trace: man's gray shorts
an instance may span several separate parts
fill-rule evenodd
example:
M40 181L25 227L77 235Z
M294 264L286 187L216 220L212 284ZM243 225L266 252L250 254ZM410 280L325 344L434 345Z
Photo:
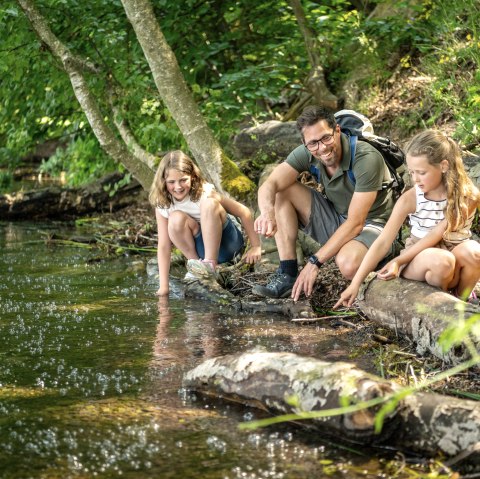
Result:
M327 199L319 192L312 189L311 204L311 212L308 225L300 227L302 231L322 245L326 243L339 227L346 219L337 213L331 202ZM372 245L375 240L380 234L383 229L383 224L372 222L367 222L364 227L361 233L353 239L363 244L368 248ZM391 249L393 252L393 244Z

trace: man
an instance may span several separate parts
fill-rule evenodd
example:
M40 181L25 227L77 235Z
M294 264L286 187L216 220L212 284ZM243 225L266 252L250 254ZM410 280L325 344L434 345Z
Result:
M349 138L341 132L332 113L321 107L307 107L297 120L297 127L302 135L303 144L292 151L284 162L277 166L259 189L258 200L260 215L255 221L255 231L267 237L275 236L280 259L280 267L265 286L256 285L253 289L254 294L267 297L284 298L290 295L296 302L302 292L310 296L321 265L334 256L342 275L347 279L352 279L368 249L380 233L391 212L394 202L391 189L383 187L389 182L390 176L382 155L373 147L365 142L357 142L352 170L356 181L354 186L347 173L350 167L351 159ZM299 227L323 246L309 258L299 275L295 247ZM319 171L319 182L323 185L326 199L321 193L298 182L296 177L304 171Z

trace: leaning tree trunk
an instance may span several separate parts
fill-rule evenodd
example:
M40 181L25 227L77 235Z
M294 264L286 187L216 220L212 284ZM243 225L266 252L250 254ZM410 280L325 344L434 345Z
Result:
M469 349L465 343L453 347L445 351L440 344L439 339L444 330L452 325L458 325L460 321L467 320L476 314L480 321L480 308L466 303L425 283L398 278L390 281L377 280L373 273L364 284L359 296L359 308L370 319L401 334L409 336L416 344L417 353L423 354L427 351L449 364L457 364L467 359L470 355ZM472 334L470 338L472 345L478 349L480 345L480 337Z
M185 82L174 53L168 44L155 17L150 0L121 0L127 15L135 31L136 35L151 69L157 88L163 101L175 120L200 168L206 176L220 191L224 189L239 197L245 197L253 191L254 185L224 153L202 116L190 90Z
M305 43L307 53L311 66L311 70L308 78L306 82L306 87L312 94L318 104L334 110L338 108L338 97L333 94L329 89L326 82L324 70L319 55L319 44L315 34L310 27L300 0L287 0L292 9L296 18Z
M93 131L101 146L109 156L126 167L145 189L149 188L153 179L154 172L149 164L143 163L130 152L125 144L117 138L105 120L105 115L101 110L93 94L90 90L84 76L84 71L96 71L94 66L75 56L53 33L45 19L36 8L33 0L17 0L28 19L33 29L43 44L47 45L53 55L60 60L64 70L69 76L75 95L91 126Z
M242 402L250 406L261 407L276 413L298 414L340 408L345 401L350 405L375 399L391 397L401 389L397 384L367 373L348 363L330 363L289 353L276 353L254 350L245 353L209 359L185 374L183 383L186 388L208 395ZM415 451L428 455L462 456L473 469L480 469L480 409L477 402L427 393L417 393L399 399L386 414L380 434L375 431L375 421L378 405L371 408L317 418L308 418L308 424L318 430L342 440L371 446L388 445L407 451Z

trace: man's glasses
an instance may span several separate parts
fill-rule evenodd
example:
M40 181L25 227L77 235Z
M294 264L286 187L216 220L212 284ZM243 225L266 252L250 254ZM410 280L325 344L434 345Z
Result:
M313 140L309 142L305 145L308 150L312 152L316 151L319 147L320 143L321 143L326 146L330 145L334 142L335 128L332 133L333 134L324 135L321 139L317 140Z

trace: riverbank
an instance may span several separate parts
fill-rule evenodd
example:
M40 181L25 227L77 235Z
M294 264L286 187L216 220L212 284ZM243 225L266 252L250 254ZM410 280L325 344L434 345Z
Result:
M322 359L329 361L345 361L352 362L367 371L395 381L404 386L415 385L434 376L444 368L440 360L429 355L419 356L410 340L376 324L367 318L361 316L357 309L335 312L331 309L348 283L341 276L334 262L330 261L324 266L311 299L312 306L319 316L313 320L297 322L299 330L308 329L312 334L311 342L322 342ZM128 250L130 254L135 253L135 247L145 262L155 254L142 251L142 249L154 249L156 245L156 228L154 214L145 196L141 196L136 202L118 211L95 216L95 222L102 226L103 234L119 239L111 249L122 253L122 248L128 243L133 249ZM472 393L478 395L478 383L480 375L474 370L442 380L429 389L438 393L471 398ZM244 285L250 281L248 273L241 273L244 289L242 295L248 294Z

